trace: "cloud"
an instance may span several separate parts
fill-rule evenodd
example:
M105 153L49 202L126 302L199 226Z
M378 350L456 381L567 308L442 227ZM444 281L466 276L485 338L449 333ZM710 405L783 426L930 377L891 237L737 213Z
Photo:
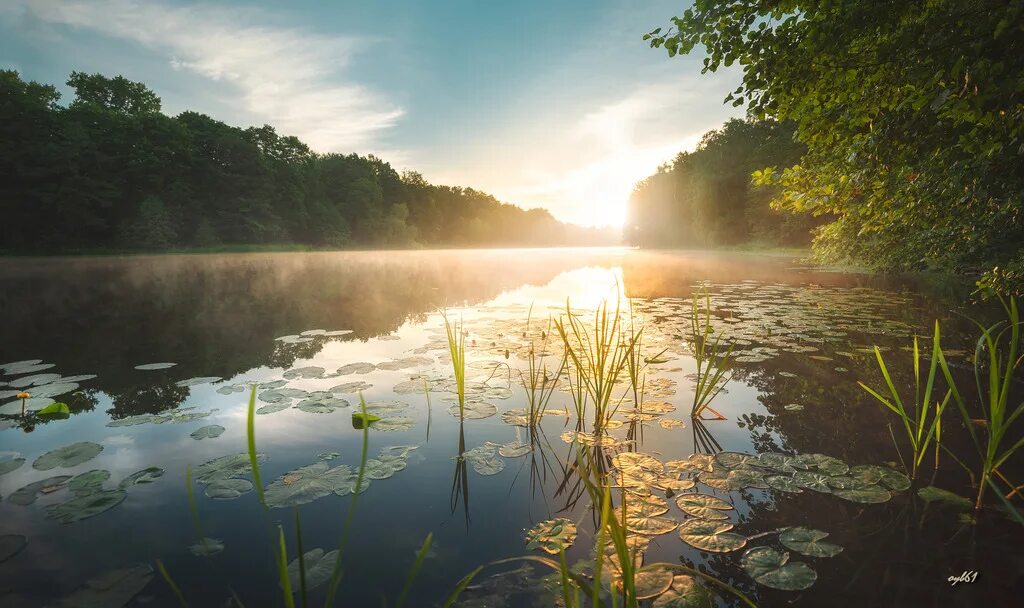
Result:
M190 6L170 6L162 3L127 0L29 0L23 5L34 17L48 23L82 29L136 43L166 56L171 69L191 72L237 88L242 106L252 117L274 125L280 132L297 136L318 151L361 151L375 143L380 132L394 126L404 111L383 98L378 92L345 78L345 72L357 54L374 42L359 36L325 35L297 28L272 25L273 17L261 11L236 7Z

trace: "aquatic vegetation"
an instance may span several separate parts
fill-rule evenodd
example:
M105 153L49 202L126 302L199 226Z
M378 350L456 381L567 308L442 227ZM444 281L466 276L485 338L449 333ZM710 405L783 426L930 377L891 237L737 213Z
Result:
M539 548L550 554L557 554L571 546L576 539L576 527L571 521L562 518L541 522L526 532L527 547L531 549Z
M127 496L126 491L119 489L111 490L98 490L77 497L65 502L54 505L47 510L47 518L55 519L65 524L72 523L101 514L119 505Z
M49 494L65 488L68 481L73 477L68 475L60 475L51 477L31 483L17 490L6 498L10 502L22 506L26 506L34 503L40 494Z
M78 475L69 480L68 487L74 495L80 495L93 493L100 490L104 484L111 477L110 472L106 470L94 469Z
M690 316L690 327L689 336L696 367L694 386L694 397L691 409L691 417L700 418L705 411L710 411L720 419L724 419L723 415L710 407L711 402L720 394L731 379L731 374L727 375L727 367L735 345L730 344L723 352L723 333L714 329L711 322L712 316L710 298L710 292L706 288L695 292L692 297ZM702 295L705 302L705 308L702 320L699 302Z
M26 461L24 458L18 457L6 457L0 461L0 476L7 474L20 468Z
M783 545L792 550L808 556L822 558L833 557L843 551L843 547L822 540L830 535L826 532L804 527L790 527L782 531L779 536L779 540Z
M288 578L295 593L304 585L307 590L318 588L330 580L334 565L340 556L340 551L336 549L325 553L324 549L314 548L302 554L302 572L300 576L300 559L297 558L289 563L287 567Z
M973 505L971 500L949 491L935 486L929 486L918 489L917 494L925 503L938 502L944 503L964 509L970 509Z
M40 456L33 462L32 467L37 470L44 471L60 467L69 468L77 466L94 458L103 450L103 446L93 442L78 442L48 452Z
M746 537L730 532L735 527L731 523L698 519L691 519L684 522L679 528L679 534L681 539L688 544L700 550L712 552L728 552L737 550L746 545L747 541Z
M442 312L450 357L455 379L455 387L461 419L466 403L465 371L466 367L465 348L465 334L463 322L450 322L446 313Z
M134 367L135 370L146 371L152 371L168 369L177 365L176 363L166 362L162 362L158 363L154 363L144 364L138 365Z
M198 557L209 557L221 553L224 549L224 544L222 540L206 537L199 539L196 543L188 547L189 552Z
M802 562L790 562L788 553L780 552L770 547L758 546L747 550L741 558L741 565L748 575L760 584L777 589L792 591L807 589L813 585L817 578L817 573L806 564Z
M204 493L207 497L217 500L233 500L253 490L254 486L249 480L238 478L230 478L226 479L218 479L211 482L206 486Z
M940 330L937 320L934 329L932 355L922 394L922 382L918 339L915 335L913 342L913 359L914 379L913 412L909 411L894 384L881 353L876 347L875 354L881 372L889 392L889 396L884 396L861 382L857 383L877 400L900 417L912 451L912 456L909 467L904 461L904 467L911 479L916 478L918 470L932 441L935 441L935 457L937 466L941 433L941 416L953 393L952 389L948 390L941 402L932 399L936 375L941 357ZM898 457L903 460L901 452Z
M70 608L82 608L104 606L125 606L144 589L148 586L154 575L153 568L145 564L136 564L130 566L114 569L88 580L85 584L60 600L57 605Z
M218 437L225 431L225 427L218 425L207 425L193 431L190 435L193 439L199 440Z

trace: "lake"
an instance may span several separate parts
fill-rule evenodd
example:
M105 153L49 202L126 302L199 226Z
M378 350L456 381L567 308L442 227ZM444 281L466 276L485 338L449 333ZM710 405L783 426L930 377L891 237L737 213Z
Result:
M857 383L885 390L872 347L879 346L900 390L913 393L911 337L920 335L925 353L937 318L951 362L966 384L976 331L964 315L993 319L992 307L968 304L970 285L814 269L791 256L598 249L555 249L0 259L0 497L0 604L5 606L74 605L178 605L171 588L149 568L159 559L191 606L224 606L234 594L248 606L281 605L274 551L281 525L291 561L296 557L296 504L304 552L337 550L356 494L358 498L344 551L339 605L393 605L428 533L433 537L405 605L438 606L467 572L498 559L549 553L526 547L527 530L562 517L576 527L576 539L564 552L569 566L594 558L595 517L585 479L599 475L616 487L614 504L637 499L628 528L643 563L669 562L697 568L734 587L761 606L1010 606L1022 590L1021 527L994 513L972 519L954 503L922 500L915 490L931 484L974 499L969 477L946 452L927 456L913 488L891 471L908 452L901 422ZM620 311L620 331L642 330L637 387L622 374L610 386L610 414L601 433L577 418L573 390L582 391L555 321L572 336L566 301L587 336L602 302ZM488 566L465 589L457 606L554 606L560 601L556 573L535 562ZM691 299L699 286L707 286L715 333L732 347L729 382L701 421L691 418L696 368L690 331ZM466 361L462 415L442 310L463 331ZM256 385L254 432L267 509L262 508L246 453L250 387ZM943 418L942 441L953 454L971 454L959 413L951 407ZM806 564L755 581L743 557L762 545L769 561ZM533 425L527 412L531 361L550 400ZM671 576L651 576L652 605L670 605ZM326 580L328 561L311 552L306 576ZM821 530L829 536L781 540L780 528ZM70 417L33 415L54 402L67 403ZM740 605L735 597L711 585L717 606ZM361 396L376 422L355 424ZM308 589L310 604L322 605L327 583ZM1003 472L1019 482L1023 467L1015 460ZM974 582L950 583L963 572L978 572Z

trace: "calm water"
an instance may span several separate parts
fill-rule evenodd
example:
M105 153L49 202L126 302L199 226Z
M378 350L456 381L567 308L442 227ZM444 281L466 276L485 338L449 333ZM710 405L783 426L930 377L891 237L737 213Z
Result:
M491 560L534 553L525 547L524 530L556 516L577 522L580 534L567 554L570 564L593 555L593 519L583 487L569 466L580 452L574 416L548 414L535 434L515 424L526 399L519 375L532 347L556 368L561 354L548 319L564 314L566 297L585 320L602 300L619 298L646 329L644 354L666 353L646 368L645 401L658 402L655 414L634 417L629 395L617 414L600 457L638 450L665 462L713 452L825 454L851 465L889 463L898 459L887 424L896 422L856 384L883 385L870 346L882 346L902 388L910 386L910 336L929 335L935 318L942 320L945 346L969 349L973 333L958 313L988 314L967 304L963 286L817 271L788 258L604 249L180 256L0 261L0 363L30 361L4 368L0 388L0 465L24 457L25 463L0 477L0 534L26 536L27 546L0 566L0 605L36 607L58 599L107 571L161 559L193 606L221 606L234 591L249 607L279 604L270 543L271 525L282 524L294 558L294 509L261 509L245 466L219 474L204 462L245 452L247 386L262 382L255 427L264 484L285 492L273 500L300 504L304 549L336 549L352 497L302 487L303 468L358 467L363 438L350 419L360 391L383 420L369 429L368 457L406 465L382 466L360 497L344 564L339 604L361 607L393 602L426 534L435 539L409 605L436 606L463 574ZM695 564L743 590L762 606L1010 606L1020 597L1024 567L1020 528L995 514L965 526L956 508L920 501L912 490L896 491L886 503L866 504L807 489L797 493L751 487L732 492L697 483L695 490L727 500L732 531L746 537L797 524L824 531L845 550L830 559L791 555L817 572L816 584L803 591L780 591L755 583L738 564L745 549L762 545L783 549L771 534L736 551L712 554L683 542L673 524L687 520L669 493L670 531L652 537L644 561ZM728 419L695 424L689 417L694 365L686 340L690 296L701 281L711 287L717 326L737 345L733 381L712 405ZM463 596L463 606L552 606L552 596L527 593L549 572L505 566L488 569ZM452 413L451 372L440 309L465 322L472 415L461 425ZM73 412L65 421L22 417L18 390L33 392L29 411L62 400ZM174 605L169 589L158 576L123 605ZM934 484L969 495L966 473L944 456ZM40 455L80 441L103 446L99 454L70 455L72 466ZM102 489L59 477L39 491L16 491L36 481L92 471ZM98 492L117 505L88 518L79 498ZM949 415L944 433L951 450L968 453L960 424ZM223 542L223 552L199 557L189 550L203 535ZM572 411L564 378L548 409ZM160 467L149 483L118 483L147 467ZM980 573L974 584L949 585L947 578L967 571ZM194 518L186 489L186 467L193 471ZM220 436L195 439L194 431L221 426ZM1013 462L1006 472L1021 479L1021 463ZM175 363L162 369L135 369L153 363ZM324 586L310 592L321 603ZM966 351L952 357L964 366Z

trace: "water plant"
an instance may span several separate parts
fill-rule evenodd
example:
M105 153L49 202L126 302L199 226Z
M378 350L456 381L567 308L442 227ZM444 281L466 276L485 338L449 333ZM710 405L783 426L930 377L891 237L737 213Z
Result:
M1020 486L1010 481L999 468L1024 446L1024 437L1007 446L1008 433L1012 425L1024 412L1024 400L1011 407L1011 388L1021 380L1016 375L1024 360L1021 345L1021 318L1016 297L1008 301L1000 299L1007 319L987 327L975 321L981 333L975 345L973 366L976 388L983 422L984 436L974 428L976 416L972 415L964 396L957 387L944 354L939 349L937 356L955 402L963 417L965 425L981 460L978 490L974 503L975 510L981 509L987 489L991 488L1018 522L1024 524L1024 518L1009 500L1019 495ZM999 482L1006 484L1007 488L1001 488Z
M887 408L899 416L911 447L912 455L909 466L904 459L897 444L897 452L905 470L911 479L916 479L920 466L933 440L935 441L935 455L937 464L941 438L941 418L953 392L952 388L948 390L941 401L931 399L934 392L936 376L941 361L940 326L937 320L934 327L932 351L927 377L922 388L919 342L916 335L913 340L913 358L914 392L912 398L903 399L895 385L880 349L876 346L873 351L890 396L885 396L862 382L857 382L861 387ZM908 402L913 403L913 411L908 410Z
M460 413L460 418L464 416L466 398L465 389L466 362L465 357L465 336L462 322L450 322L446 312L442 312L442 317L444 321L449 352L455 378L457 399Z
M629 362L630 352L635 346L630 340L624 339L621 330L621 318L618 299L614 311L610 311L608 301L603 301L596 310L592 330L573 312L567 298L566 303L566 314L555 320L555 326L575 369L580 393L586 392L589 401L593 403L593 431L599 434L617 409L621 399L613 402L613 391ZM585 404L576 403L577 414L582 418L585 413Z
M689 319L690 340L696 365L694 385L694 397L691 409L691 417L700 419L705 411L710 411L719 419L724 420L725 416L710 407L711 402L725 387L731 379L731 374L727 375L727 367L735 345L730 343L723 353L723 333L715 331L711 324L712 319L710 293L707 288L700 288L693 294ZM705 303L703 317L699 303L703 296Z
M527 357L527 368L525 374L519 369L520 381L526 392L528 426L533 427L538 424L546 409L549 402L557 387L559 378L565 369L569 357L568 350L564 349L558 366L553 372L549 369L545 360L548 338L551 334L550 320L548 329L542 333L542 339L539 349L535 343L531 341Z

